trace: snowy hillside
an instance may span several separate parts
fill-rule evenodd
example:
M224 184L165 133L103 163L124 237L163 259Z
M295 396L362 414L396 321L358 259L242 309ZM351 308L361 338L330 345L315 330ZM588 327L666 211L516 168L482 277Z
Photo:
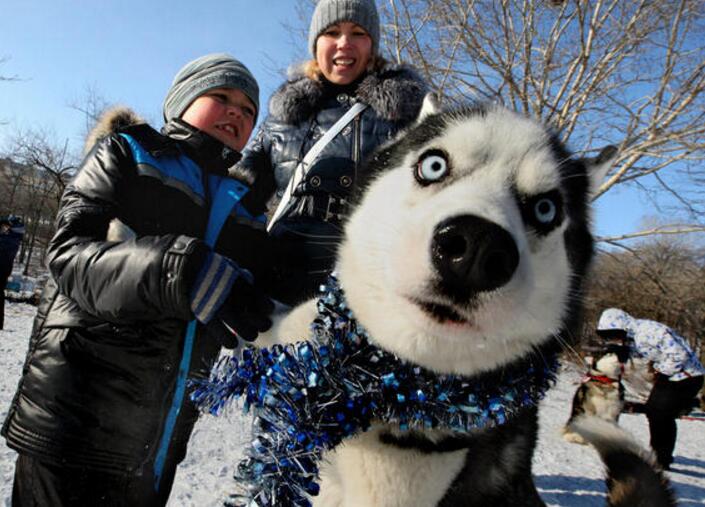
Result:
M539 444L534 463L536 482L543 498L550 506L588 507L604 505L604 484L602 478L602 467L595 452L589 448L567 443L560 438L559 429L567 418L573 393L579 381L579 373L567 370L562 372L559 382L542 404ZM188 455L178 472L169 507L214 507L222 505L222 500L232 488L231 476L243 446L248 442L249 419L235 412L219 418L203 417L195 428ZM670 477L674 484L680 504L685 507L705 504L705 422L680 421L675 462ZM16 387L25 354L35 308L25 304L8 304L6 308L6 329L0 333L0 418L4 419ZM0 505L9 507L15 454L0 443ZM648 430L645 417L636 415L625 415L621 421L623 426L634 434L645 446L648 441Z

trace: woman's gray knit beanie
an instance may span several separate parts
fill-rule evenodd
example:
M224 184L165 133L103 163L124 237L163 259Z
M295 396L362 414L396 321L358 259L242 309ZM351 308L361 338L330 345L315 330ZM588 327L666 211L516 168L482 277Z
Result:
M316 53L316 42L318 37L330 26L336 23L347 21L355 23L366 30L372 41L372 54L376 55L378 50L380 34L380 23L377 9L374 0L320 0L312 16L309 33L309 48L315 59Z
M209 90L217 88L231 88L240 90L248 97L255 107L255 115L259 109L259 89L257 81L244 64L226 53L214 53L196 59L186 64L176 75L168 92L163 105L163 114L166 122L174 118L180 118L189 105L197 98Z

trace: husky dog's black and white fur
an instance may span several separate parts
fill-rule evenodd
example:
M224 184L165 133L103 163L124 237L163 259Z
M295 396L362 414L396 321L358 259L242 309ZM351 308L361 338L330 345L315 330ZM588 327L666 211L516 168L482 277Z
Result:
M575 160L552 134L536 122L495 106L441 112L427 99L418 122L372 159L339 247L337 270L351 310L379 346L436 372L470 376L499 375L504 367L534 354L550 354L559 349L577 322L583 281L593 253L593 241L589 229L589 200L608 168L615 150L605 150L594 160ZM444 432L405 432L382 423L329 452L321 472L321 494L313 500L316 507L544 506L532 481L531 463L537 437L537 410L531 409L498 428L463 434ZM670 505L669 491L661 486L661 478L617 427L606 430L597 422L576 421L572 428L597 445L609 468L610 506L644 505L640 495L648 490L650 506ZM287 341L305 339L315 311L313 304L303 304L275 327L272 333ZM268 345L266 337L257 343Z
M572 403L570 416L563 430L563 438L572 443L587 444L581 435L573 432L569 429L574 420L582 415L591 415L610 422L617 424L625 403L625 390L622 380L623 364L616 353L610 352L592 359L590 369L576 391Z

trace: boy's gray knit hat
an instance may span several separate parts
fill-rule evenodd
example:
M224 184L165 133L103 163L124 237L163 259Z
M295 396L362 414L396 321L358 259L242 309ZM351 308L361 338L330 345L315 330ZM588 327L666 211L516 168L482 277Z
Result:
M380 36L380 24L378 12L374 0L320 0L316 7L311 20L309 35L309 48L315 59L316 53L316 41L323 31L333 24L346 21L353 22L366 30L372 41L372 55L376 55Z
M214 53L196 59L186 64L176 75L166 96L163 107L163 114L166 122L174 118L180 118L189 105L197 98L209 90L216 88L231 88L240 90L248 97L255 107L255 117L259 108L259 89L258 84L254 77L244 64L226 53Z

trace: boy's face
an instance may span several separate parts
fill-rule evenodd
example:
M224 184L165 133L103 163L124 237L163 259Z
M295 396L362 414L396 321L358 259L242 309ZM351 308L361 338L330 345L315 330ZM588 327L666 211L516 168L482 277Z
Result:
M216 88L208 91L192 102L182 115L182 120L214 137L229 147L239 151L243 149L249 139L254 126L255 108L252 103L241 90L227 88Z

